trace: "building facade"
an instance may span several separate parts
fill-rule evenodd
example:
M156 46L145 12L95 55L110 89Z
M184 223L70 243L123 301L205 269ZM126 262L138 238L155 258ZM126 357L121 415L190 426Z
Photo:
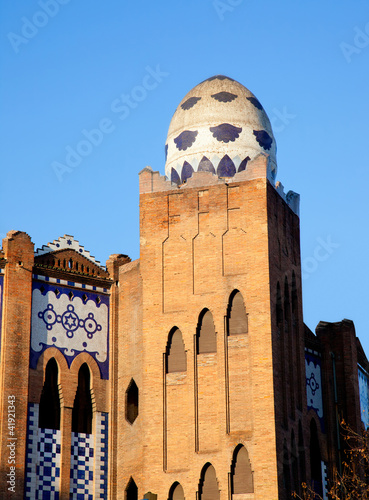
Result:
M356 431L369 424L369 365L350 321L319 323L315 336L303 323L299 226L299 196L276 182L276 144L267 114L255 96L241 84L220 74L199 84L181 101L170 123L166 148L165 177L147 167L140 172L140 258L132 262L127 255L113 253L104 267L76 240L67 234L35 251L29 235L11 230L4 240L0 258L1 355L0 370L0 465L0 490L2 498L99 499L191 499L211 500L287 499L305 480L324 496L328 479L340 465L343 454L339 424L343 417Z

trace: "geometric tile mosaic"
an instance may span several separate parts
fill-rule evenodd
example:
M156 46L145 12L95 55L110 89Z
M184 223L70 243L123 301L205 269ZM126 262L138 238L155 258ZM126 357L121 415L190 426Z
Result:
M102 500L107 498L108 490L108 413L102 412L96 412L94 416L94 434L72 433L70 472L70 498L76 500ZM61 430L43 429L38 428L39 414L39 404L29 403L28 408L26 459L25 498L35 500L59 500L60 496Z
M72 432L70 476L70 498L77 500L81 499L88 500L93 500L94 462L94 435L92 434L78 433Z
M107 486L108 472L108 413L102 412L96 412L94 415L94 434L72 433L70 481L70 498L77 500L107 499L108 490Z
M108 413L102 412L96 412L96 429L95 456L95 499L106 499L108 494Z
M59 500L60 476L61 430L43 429L38 428L38 421L39 405L30 403L28 407L27 448L27 459L25 489L25 498L40 500Z

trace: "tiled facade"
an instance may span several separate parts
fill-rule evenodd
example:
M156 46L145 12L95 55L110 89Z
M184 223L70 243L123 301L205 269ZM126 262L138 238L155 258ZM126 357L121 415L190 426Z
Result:
M51 500L59 500L60 496L60 465L61 443L61 434L59 430L45 429L38 428L38 405L30 403L28 411L27 446L26 465L25 498L42 500L47 498Z

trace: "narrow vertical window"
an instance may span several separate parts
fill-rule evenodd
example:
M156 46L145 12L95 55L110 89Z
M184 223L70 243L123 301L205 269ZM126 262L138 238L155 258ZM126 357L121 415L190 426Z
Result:
M60 401L58 385L58 366L55 359L51 358L47 364L45 372L45 380L41 395L39 410L39 427L44 428L58 430L60 429Z
M126 420L132 425L138 416L138 412L139 392L138 388L134 380L132 378L126 392Z
M84 363L79 370L78 379L78 385L72 412L72 432L90 434L92 433L92 403L90 385L90 371L87 364Z
M176 327L169 336L166 352L166 373L178 372L182 372L186 371L186 354L181 331Z
M125 500L138 500L138 489L136 484L132 477L131 477L126 488L125 493Z

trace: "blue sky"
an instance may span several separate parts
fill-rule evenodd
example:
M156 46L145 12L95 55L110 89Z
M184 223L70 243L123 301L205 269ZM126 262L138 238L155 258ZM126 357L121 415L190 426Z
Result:
M138 199L138 172L147 165L164 174L164 146L171 117L179 102L190 89L210 75L224 74L241 82L258 97L271 119L277 143L278 181L301 195L301 239L305 322L313 331L320 320L335 321L347 318L355 322L357 333L369 355L369 337L367 312L369 272L368 262L369 106L369 1L322 1L190 0L173 2L123 1L91 2L84 0L19 0L0 4L1 67L0 100L2 119L0 125L2 174L0 192L2 207L0 218L0 238L11 229L27 231L37 248L65 233L73 235L104 264L111 253L127 253L134 259L139 256ZM85 156L71 158L77 146L87 139L96 143L81 147ZM118 113L117 108L128 95L131 105ZM68 153L75 166L63 171ZM145 93L136 90L149 81Z

